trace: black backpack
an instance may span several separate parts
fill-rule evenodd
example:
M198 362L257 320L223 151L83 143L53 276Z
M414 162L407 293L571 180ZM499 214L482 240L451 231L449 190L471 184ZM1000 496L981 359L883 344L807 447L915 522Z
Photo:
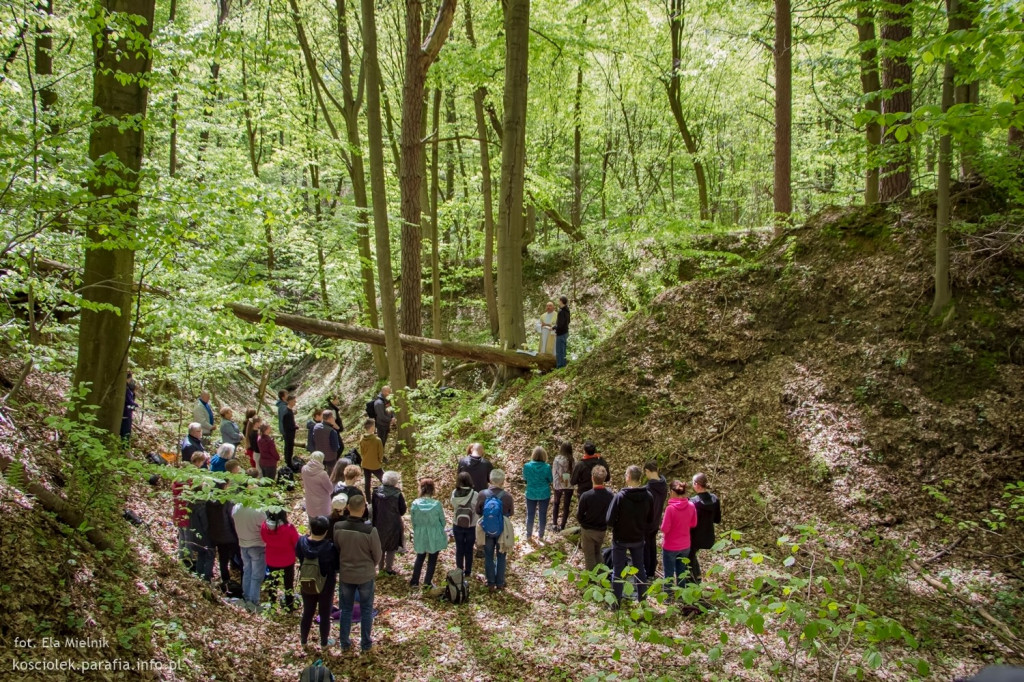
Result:
M366 417L376 419L375 408L376 397L366 403L365 409Z
M347 453L346 458L350 460L351 464L356 465L361 465L361 456L358 448L353 448Z
M464 572L460 569L453 569L447 572L446 586L442 597L453 604L462 604L468 602L468 586L466 582Z
M303 670L300 677L300 682L334 682L335 678L329 669L325 666L321 660L317 661Z

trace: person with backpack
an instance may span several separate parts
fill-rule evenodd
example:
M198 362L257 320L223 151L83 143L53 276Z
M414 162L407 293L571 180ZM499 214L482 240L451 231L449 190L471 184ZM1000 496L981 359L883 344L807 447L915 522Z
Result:
M266 555L265 544L261 535L261 530L266 517L265 512L236 503L231 512L234 528L239 541L243 567L243 578L242 585L244 602L249 610L258 611L260 606L260 593L266 570Z
M622 573L626 565L627 552L630 556L632 564L637 570L638 595L640 600L645 598L647 576L643 560L643 552L646 533L653 523L655 516L654 504L650 493L641 482L643 476L640 467L633 465L626 468L625 487L615 494L609 506L606 519L608 527L612 528L613 591L617 600L621 603L623 591Z
M395 424L395 420L389 397L392 393L390 386L385 385L377 396L367 404L366 409L367 416L375 420L376 433L385 447L391 427Z
M294 450L296 434L298 429L295 415L296 403L296 397L293 395L289 395L286 401L286 407L282 419L282 436L284 443L284 457L286 466L294 471L292 461Z
M367 492L371 491L372 476L376 475L383 485L383 476L384 448L383 443L374 430L376 422L368 417L364 422L363 427L364 431L359 442L359 453L364 479L364 485Z
M319 612L319 630L321 647L327 647L330 643L329 636L331 624L331 614L339 560L337 551L332 539L328 535L330 523L326 516L315 516L310 519L309 534L300 538L294 548L295 557L299 564L299 588L302 601L302 613L300 621L300 641L302 646L306 646L314 615Z
M591 571L602 561L602 551L607 529L607 513L614 496L604 485L607 474L606 469L599 465L591 469L592 488L580 496L576 516L581 528L580 544L584 557L586 570Z
M358 483L362 481L362 469L358 465L350 464L344 468L344 486L339 490L336 488L335 494L342 493L346 494L350 500L355 495L365 496L364 491L358 487Z
M456 557L456 567L462 570L465 576L471 576L476 533L475 529L480 518L475 511L478 494L474 489L472 478L468 472L458 473L456 489L451 493L450 503L453 509L453 522L452 533L455 541Z
M260 434L258 439L259 465L260 471L262 476L276 480L278 464L280 460L280 455L277 448L276 443L271 433L271 426L268 422L260 425Z
M660 475L657 463L653 461L647 461L644 466L644 473L646 477L646 486L652 497L655 513L654 523L649 529L645 537L644 560L646 573L652 580L656 577L657 565L657 537L668 493L668 485L666 479Z
M400 477L397 471L388 471L382 475L382 484L373 491L373 504L372 525L377 529L383 553L379 569L387 575L396 575L394 568L394 560L396 552L402 545L404 528L403 517L407 512L406 501L400 487Z
M306 513L310 519L319 516L330 516L331 499L334 487L326 470L323 465L324 453L315 450L310 456L309 462L303 466L301 473L302 485L304 493Z
M275 585L274 592L276 600L276 591L277 575L282 575L285 592L285 605L288 610L294 609L294 588L295 548L299 539L299 535L296 528L288 522L287 513L283 510L267 514L267 520L261 525L261 538L265 545L266 562L269 573L268 577L274 580Z
M506 540L506 526L511 526L510 518L514 511L512 496L504 490L505 474L502 469L493 469L490 473L490 488L479 493L475 510L480 519L480 527L484 535L485 569L488 588L492 591L503 590L506 582L506 565L507 553L512 543Z
M332 470L342 451L342 444L339 434L334 428L335 416L331 410L324 410L321 416L321 422L313 426L313 444L316 451L324 452L324 465L326 470Z
M433 579L439 552L447 547L447 536L445 532L445 516L441 502L434 498L435 486L433 479L425 477L419 481L419 497L410 505L410 516L412 523L414 546L416 554L410 586L420 586L420 577L425 559L428 567L423 584L425 588L433 588Z
M690 554L690 570L694 581L700 584L702 575L697 552L702 549L711 549L715 543L715 534L714 525L721 523L721 509L718 497L708 490L708 481L706 475L702 473L698 473L693 476L692 482L695 495L689 499L694 505L697 516L697 524L691 531Z
M575 464L570 479L570 484L576 487L577 495L580 496L585 492L591 488L592 484L591 472L594 467L599 465L605 468L607 474L606 481L611 479L611 471L609 466L602 456L597 452L596 447L592 442L587 441L584 445L584 455L582 459Z
M663 566L666 580L671 579L675 585L686 584L689 580L690 571L686 564L690 554L691 532L697 524L697 513L693 504L687 497L687 487L685 483L675 479L670 486L671 495L660 528L663 535Z
M535 519L539 510L539 519L538 540L543 541L551 493L552 475L552 467L547 462L547 454L543 447L538 446L533 449L530 461L523 465L523 478L526 483L525 495L527 511L526 538L528 542L532 540L532 533Z
M572 472L575 465L572 442L564 441L560 444L559 451L552 465L552 472L554 496L552 516L552 527L556 532L564 530L569 516L571 503L574 490L570 482Z
M493 465L490 460L486 459L484 455L484 449L482 443L473 443L470 447L470 453L459 460L457 473L468 472L472 478L474 490L481 492L487 489L489 481L489 476L493 469Z
M369 651L372 646L373 607L376 571L383 554L377 529L365 522L366 506L364 498L360 495L347 500L349 516L336 524L333 537L339 556L339 590L341 615L340 622L340 644L343 652L351 649L350 633L355 593L359 592L361 613L360 634L362 651Z

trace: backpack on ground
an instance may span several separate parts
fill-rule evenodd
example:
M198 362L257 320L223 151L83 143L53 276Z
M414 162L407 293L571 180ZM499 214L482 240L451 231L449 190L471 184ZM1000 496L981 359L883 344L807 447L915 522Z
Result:
M226 598L243 598L243 590L240 582L233 580L229 580L226 585L225 594Z
M453 604L462 604L468 602L468 586L466 582L464 572L460 569L448 570L445 590L442 597Z
M300 592L304 595L314 596L322 593L327 577L322 573L318 558L304 557L300 565L299 580Z
M317 661L303 670L300 677L300 682L334 682L335 678L329 669L325 666L321 660Z
M471 528L473 525L473 517L474 513L472 504L475 498L475 494L471 494L466 497L464 501L459 503L455 510L454 525L461 528Z
M491 537L499 537L504 530L503 499L504 492L501 493L488 496L484 503L481 523L485 534Z
M346 458L350 460L351 464L356 465L361 465L361 455L358 448L353 448L347 453Z
M366 417L376 419L375 407L376 397L367 402L365 408Z

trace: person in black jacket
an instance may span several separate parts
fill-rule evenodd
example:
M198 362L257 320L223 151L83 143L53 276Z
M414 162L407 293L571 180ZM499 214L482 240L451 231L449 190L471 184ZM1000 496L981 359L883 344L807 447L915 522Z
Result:
M614 494L605 488L604 484L607 474L605 467L598 465L591 472L593 487L581 496L578 503L576 518L581 527L581 547L584 555L586 570L591 571L601 562L602 549L607 529L607 516Z
M587 441L584 445L584 455L582 459L576 463L570 477L570 485L576 486L578 496L580 496L592 487L591 475L592 469L597 466L605 467L606 473L605 481L609 480L611 474L609 465L604 459L596 450L596 446L591 442Z
M484 449L481 443L474 443L470 448L470 454L460 459L458 465L457 473L468 472L473 480L473 489L477 492L481 492L488 488L490 474L493 469L493 465L489 460L484 457Z
M668 494L668 485L666 479L660 475L657 463L649 460L644 466L644 473L647 479L646 486L652 497L655 511L655 522L649 529L645 538L644 561L646 573L652 580L656 575L658 562L657 539Z
M227 592L230 574L230 564L237 559L237 565L241 566L241 558L238 540L231 517L232 502L206 501L207 526L210 542L216 549L219 564L220 584L222 592ZM218 489L224 489L227 485L227 481L217 484Z
M293 468L292 461L294 450L295 440L297 429L297 425L295 416L296 400L294 396L289 395L286 401L286 406L282 418L282 434L284 442L284 456L286 465L291 469Z
M621 602L623 591L622 573L626 566L626 554L630 554L632 565L637 569L637 583L639 600L645 598L647 576L643 560L645 537L655 518L654 503L650 493L642 482L642 473L640 467L633 465L626 469L625 487L616 494L609 506L606 520L613 533L612 548L613 572L614 576L613 589L616 598Z
M319 594L302 593L303 608L300 624L300 643L306 646L314 615L319 610L320 646L325 647L330 645L329 635L332 622L331 615L337 574L339 569L339 554L332 540L328 535L330 523L327 517L317 516L310 520L310 534L300 538L294 551L300 567L300 581L302 561L307 558L317 559L321 573L327 578Z
M708 483L706 475L702 473L696 473L692 480L694 490L697 494L690 498L696 509L697 515L697 526L691 529L690 564L690 570L693 578L698 584L701 580L701 571L697 555L699 549L711 549L715 543L715 536L714 525L721 522L721 511L719 498L707 489Z
M567 342L570 320L570 311L567 304L569 300L564 295L559 298L560 304L554 329L556 336L556 368L562 368L566 366L567 362Z
M396 422L389 398L391 391L390 386L383 386L381 391L375 398L373 402L373 408L376 431L378 436L385 447L390 430Z

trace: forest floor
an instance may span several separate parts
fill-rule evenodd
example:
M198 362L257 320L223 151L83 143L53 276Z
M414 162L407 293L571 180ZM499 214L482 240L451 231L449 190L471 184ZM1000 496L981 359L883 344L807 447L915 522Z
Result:
M991 258L977 234L960 236L954 244L957 310L944 325L929 321L931 207L921 202L896 211L835 208L782 235L725 235L699 241L674 264L681 285L668 289L563 371L518 380L498 395L467 388L449 400L427 390L418 395L418 452L392 456L386 467L401 470L406 499L413 500L417 476L434 475L445 500L454 483L455 461L477 439L510 474L518 535L524 535L525 511L518 471L536 443L554 452L558 439L593 440L611 463L616 486L626 466L656 459L669 479L706 471L723 500L722 548L708 557L699 615L684 615L673 605L649 598L647 611L610 611L566 575L583 565L573 535L549 535L545 544L518 543L509 560L508 591L489 595L474 577L469 604L453 606L407 586L413 554L399 556L399 577L378 580L373 653L343 656L336 647L323 657L340 680L633 679L950 679L996 661L1022 662L1024 534L1004 490L1024 469L1024 256L1010 248ZM277 611L255 616L223 601L177 566L169 488L138 483L125 503L146 522L128 530L137 565L111 565L4 479L0 499L0 680L43 679L12 671L14 664L54 654L14 645L26 633L103 633L112 641L102 650L69 649L60 655L85 660L135 657L160 661L165 669L130 678L198 680L293 680L315 657L298 647L298 616ZM49 486L60 487L60 454L53 430L41 424L64 390L58 380L32 375L23 392L35 406L19 408L0 424L0 448L23 459ZM372 383L365 369L314 364L318 385ZM137 449L158 450L168 435L147 429ZM129 680L117 670L56 679ZM441 555L437 581L454 562L451 548ZM291 499L296 519L303 517L297 493Z

